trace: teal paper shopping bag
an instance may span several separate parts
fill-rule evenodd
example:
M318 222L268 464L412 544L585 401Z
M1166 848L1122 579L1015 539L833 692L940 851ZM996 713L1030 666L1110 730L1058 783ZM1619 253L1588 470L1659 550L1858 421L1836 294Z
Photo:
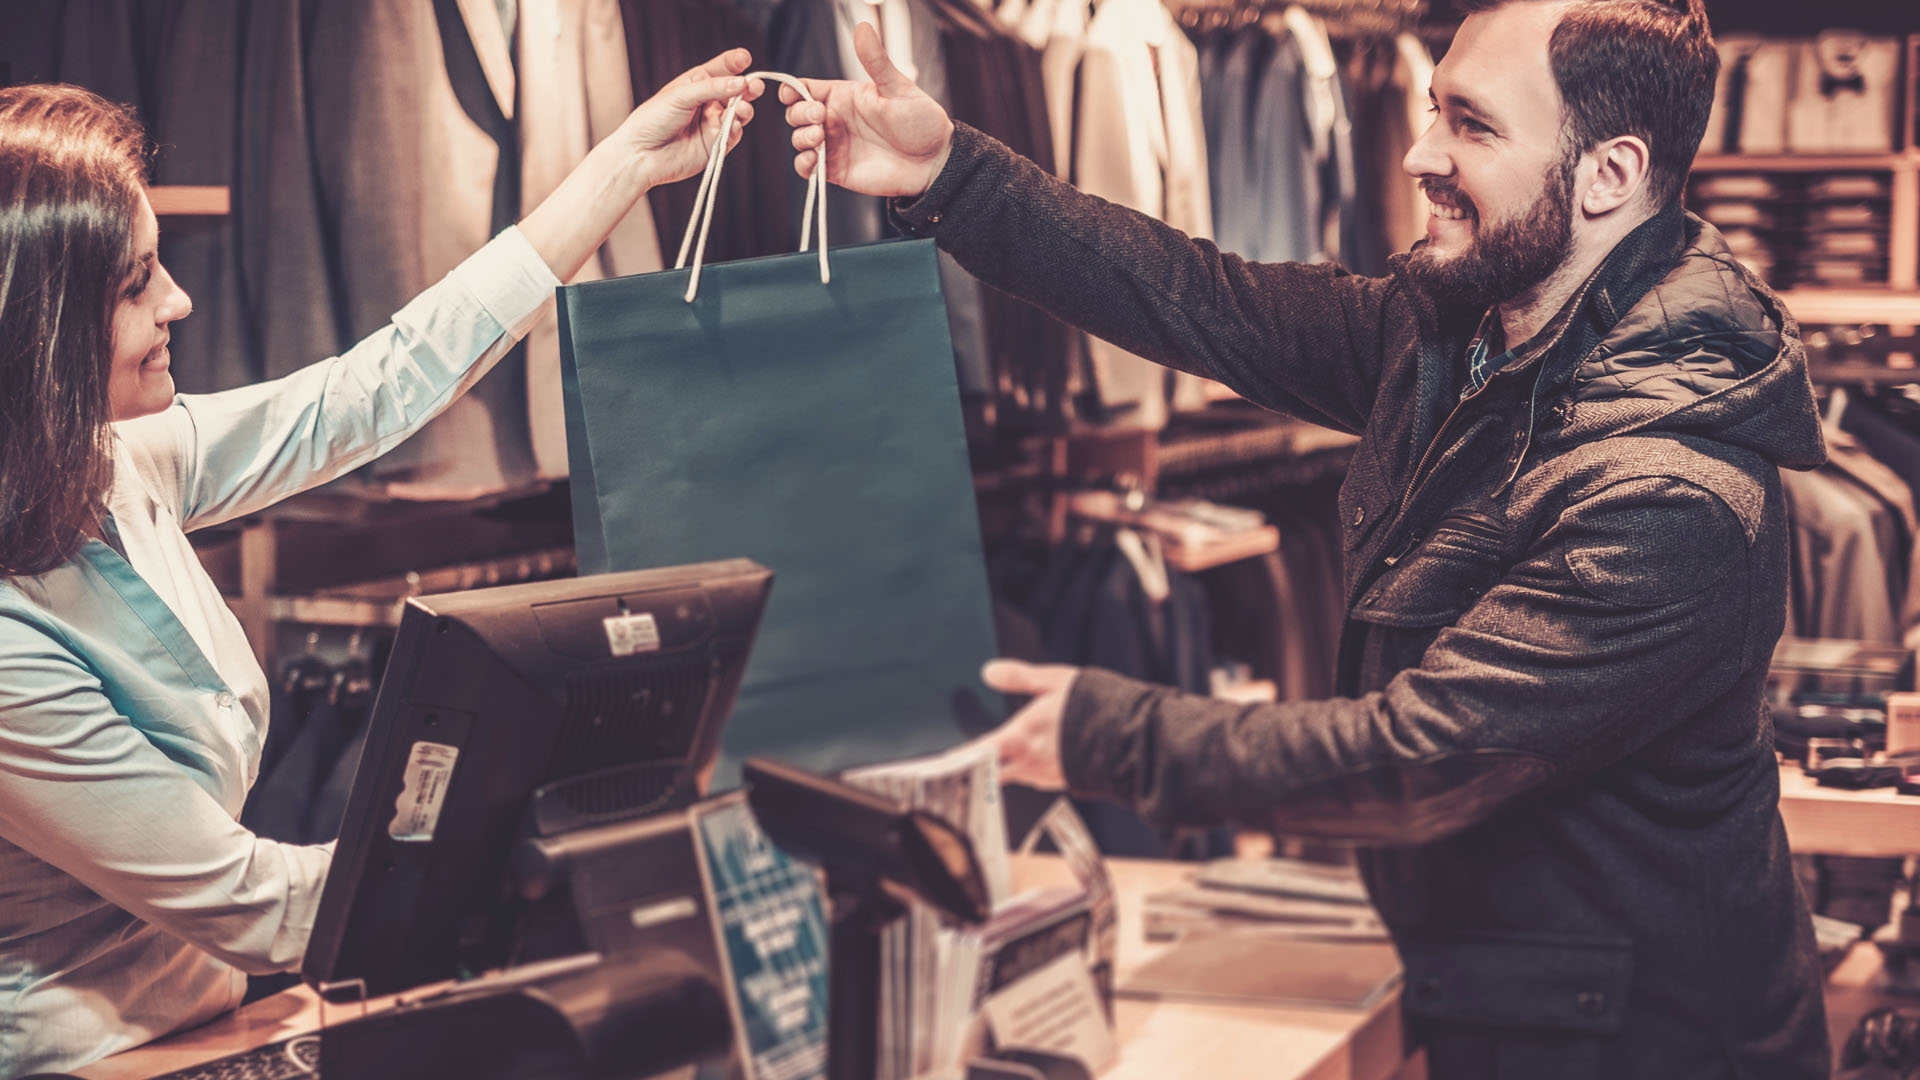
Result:
M932 242L908 240L834 249L829 264L817 251L577 284L560 289L560 330L576 537L582 574L748 556L776 572L773 592L733 716L726 727L717 786L734 784L742 758L761 754L822 771L935 750L965 737L958 716L977 716L986 693L976 675L996 644L944 302Z

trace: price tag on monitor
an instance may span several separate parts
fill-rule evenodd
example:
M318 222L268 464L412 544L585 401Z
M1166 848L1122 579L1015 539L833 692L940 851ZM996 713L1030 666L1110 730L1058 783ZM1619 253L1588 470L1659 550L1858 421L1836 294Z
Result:
M661 638L655 617L650 613L643 612L610 616L603 621L611 653L616 657L626 657L641 653L658 651L661 646Z
M414 743L403 776L403 788L396 802L394 816L389 825L389 836L398 841L424 842L432 839L459 751L455 746L423 740Z

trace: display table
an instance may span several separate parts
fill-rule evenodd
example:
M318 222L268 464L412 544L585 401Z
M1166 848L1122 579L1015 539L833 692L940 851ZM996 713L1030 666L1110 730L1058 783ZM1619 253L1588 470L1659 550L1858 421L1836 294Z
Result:
M1120 998L1116 1004L1116 1028L1122 1051L1120 1062L1101 1075L1103 1080L1163 1080L1173 1077L1203 1077L1214 1080L1425 1080L1425 1066L1417 1059L1409 1063L1403 1039L1398 989L1367 1011L1222 1005ZM1143 897L1179 883L1193 864L1139 860L1110 860L1119 897L1120 933L1116 977L1123 984L1128 971L1152 959L1169 946L1144 940L1142 929ZM1054 858L1033 858L1016 864L1016 882L1022 887L1073 883L1064 865Z
M1871 857L1903 857L1920 853L1920 796L1898 795L1891 788L1859 791L1821 787L1795 764L1782 765L1780 809L1792 852Z
M1162 1080L1169 1077L1202 1077L1213 1080L1426 1080L1422 1063L1406 1059L1397 991L1366 1011L1210 1005L1121 999L1115 1009L1122 1059L1102 1076L1103 1080ZM300 987L264 999L205 1026L111 1058L76 1072L89 1080L141 1080L258 1045L316 1030L321 1022L319 1001L308 988ZM1118 859L1111 863L1120 899L1120 938L1117 964L1121 974L1155 956L1164 946L1144 941L1141 928L1142 899L1148 894L1177 883L1192 864ZM1054 857L1021 859L1015 873L1022 887L1071 883L1064 866ZM355 1015L357 1010L331 1006L329 1019Z

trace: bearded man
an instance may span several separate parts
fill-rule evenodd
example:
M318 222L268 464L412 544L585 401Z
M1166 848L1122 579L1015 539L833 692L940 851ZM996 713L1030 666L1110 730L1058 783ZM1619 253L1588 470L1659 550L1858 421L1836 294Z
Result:
M1788 534L1778 468L1815 468L1825 456L1796 325L1777 297L1738 264L1715 229L1682 209L1682 190L1709 113L1718 63L1701 0L1468 0L1469 13L1432 79L1436 120L1404 159L1434 204L1426 239L1375 280L1329 265L1251 264L1148 218L1076 192L945 113L891 65L870 29L857 37L872 82L815 82L811 103L784 89L802 176L827 141L830 181L892 199L895 216L982 278L1134 353L1221 381L1257 404L1362 436L1339 500L1348 603L1335 700L1247 706L1194 697L1100 671L994 662L988 681L1036 699L993 736L1010 778L1123 801L1164 826L1226 823L1352 842L1406 967L1403 1009L1437 1080L1824 1077L1829 1069L1819 972L1808 912L1791 873L1762 685L1787 612Z

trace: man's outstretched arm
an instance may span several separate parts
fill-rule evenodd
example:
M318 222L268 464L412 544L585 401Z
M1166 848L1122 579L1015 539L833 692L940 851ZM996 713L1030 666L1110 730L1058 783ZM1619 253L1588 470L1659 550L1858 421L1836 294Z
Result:
M1079 192L975 129L956 123L889 61L875 32L866 26L856 31L856 48L873 82L809 80L812 103L783 86L800 175L810 174L825 143L828 181L862 193L895 199L896 215L911 229L931 237L979 278L1097 336L1156 362L1219 380L1257 403L1347 431L1363 429L1379 385L1384 354L1395 340L1405 340L1414 314L1402 287L1391 279L1368 279L1330 265L1250 264L1148 216Z

